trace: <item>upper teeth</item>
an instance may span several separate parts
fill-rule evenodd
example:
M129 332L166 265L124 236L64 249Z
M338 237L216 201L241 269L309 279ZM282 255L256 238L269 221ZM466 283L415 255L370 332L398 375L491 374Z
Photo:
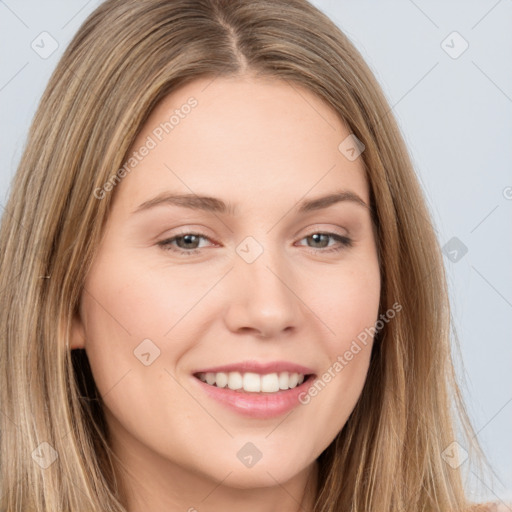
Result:
M299 385L304 381L304 374L284 372L265 374L262 375L250 372L242 373L236 371L227 373L223 372L213 373L214 372L199 373L198 378L210 385L215 385L222 388L227 387L233 390L237 390L242 389L247 392L275 392L294 388Z

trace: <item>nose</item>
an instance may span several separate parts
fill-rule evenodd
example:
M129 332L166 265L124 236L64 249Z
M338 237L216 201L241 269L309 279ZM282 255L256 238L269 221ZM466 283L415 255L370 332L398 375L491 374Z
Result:
M235 267L231 273L229 283L227 312L225 316L226 325L233 332L244 333L252 333L258 337L271 338L277 338L298 329L302 318L301 300L297 292L300 287L289 264L285 260L284 255L271 255L269 250L265 250L262 255L250 264L237 256L235 260Z

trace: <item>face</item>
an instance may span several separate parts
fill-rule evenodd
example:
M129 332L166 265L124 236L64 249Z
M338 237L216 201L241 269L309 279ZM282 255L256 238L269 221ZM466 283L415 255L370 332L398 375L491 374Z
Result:
M378 319L380 280L377 251L369 208L369 191L361 158L349 158L338 147L351 134L327 105L307 90L278 81L244 77L197 80L170 94L153 111L133 147L136 163L113 191L114 199L102 240L85 283L79 318L74 319L72 348L85 347L98 390L102 396L114 447L128 468L143 468L156 478L179 469L181 475L191 475L240 489L256 488L290 480L309 467L343 427L361 393L369 365L372 340L354 346L354 340Z

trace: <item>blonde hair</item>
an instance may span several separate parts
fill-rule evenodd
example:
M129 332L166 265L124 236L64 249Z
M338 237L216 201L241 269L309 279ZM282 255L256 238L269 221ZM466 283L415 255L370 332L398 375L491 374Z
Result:
M386 324L375 339L368 375L361 397L343 429L319 457L320 470L315 512L353 511L460 511L469 509L460 471L445 463L441 454L455 439L456 420L460 422L464 448L483 457L474 436L455 377L450 347L450 314L442 257L426 205L398 127L379 85L357 50L333 22L305 0L107 0L90 15L65 51L40 101L2 220L0 235L0 309L2 332L0 357L1 437L0 509L4 511L123 511L123 489L115 474L115 463L99 397L84 350L69 350L71 320L78 311L84 280L101 237L114 192L99 200L93 194L122 166L138 133L156 104L175 89L197 78L242 75L264 76L307 88L327 103L366 146L361 156L367 175L375 221L382 280L381 311L387 311L397 301L402 307L400 314ZM45 469L35 462L34 450L45 441L58 453L58 460Z

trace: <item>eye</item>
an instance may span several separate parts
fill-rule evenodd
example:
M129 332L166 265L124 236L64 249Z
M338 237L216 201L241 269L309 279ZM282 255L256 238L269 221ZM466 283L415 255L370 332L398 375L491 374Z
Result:
M201 248L200 243L201 239L211 241L209 237L199 233L186 232L168 239L158 242L158 246L162 247L165 251L171 251L186 256L194 255L200 253ZM322 232L315 232L301 239L312 243L316 246L308 247L313 253L326 253L337 252L352 246L352 240L345 236L340 235L336 233ZM338 244L329 245L329 240L336 240Z
M207 237L198 233L184 233L162 241L157 244L165 250L176 252L182 255L191 255L199 253L198 244L200 239L211 240ZM175 241L178 247L174 245Z
M317 232L309 235L301 240L305 240L312 241L316 246L311 248L315 253L318 252L324 253L337 252L352 246L352 240L345 236L340 235L336 233L322 232ZM325 245L324 241L325 242L329 243L329 238L337 241L339 245L334 244L334 246ZM324 250L328 247L331 247L326 250Z

